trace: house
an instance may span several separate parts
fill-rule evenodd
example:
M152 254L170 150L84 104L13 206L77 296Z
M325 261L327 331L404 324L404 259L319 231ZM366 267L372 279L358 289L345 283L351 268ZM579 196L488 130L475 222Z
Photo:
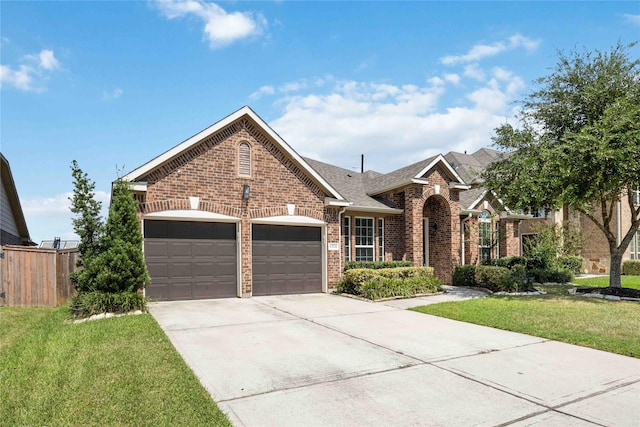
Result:
M502 154L484 148L472 154L451 153L431 157L386 174L370 171L359 173L301 156L249 107L244 107L127 174L123 179L129 181L138 201L144 239L144 254L152 281L145 291L148 298L164 300L199 299L318 292L327 292L335 288L341 278L344 262L351 260L411 260L416 265L433 266L436 276L450 284L454 266L491 257L520 255L523 242L543 219L510 210L502 205L498 197L482 188L477 173Z
M1 180L0 209L0 244L3 245L9 244L30 246L34 245L31 240L20 202L13 177L8 160L0 152L0 176Z

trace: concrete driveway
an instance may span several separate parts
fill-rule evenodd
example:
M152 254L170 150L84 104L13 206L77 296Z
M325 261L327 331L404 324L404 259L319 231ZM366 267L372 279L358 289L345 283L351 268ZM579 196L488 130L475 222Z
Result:
M237 426L494 426L503 425L526 426L640 426L640 360L520 334L450 320L408 311L388 304L372 303L326 294L160 303L152 304L150 310L175 346L221 408Z

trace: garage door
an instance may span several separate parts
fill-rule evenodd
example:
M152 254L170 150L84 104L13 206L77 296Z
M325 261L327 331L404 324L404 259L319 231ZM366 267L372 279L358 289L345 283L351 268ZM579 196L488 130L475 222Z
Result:
M219 223L157 220L145 220L144 225L144 244L145 258L151 278L151 284L147 286L146 295L152 299L165 300L182 300L233 297L237 296L237 270L236 225L232 223Z
M252 292L253 296L322 292L322 258L321 227L270 225L254 224L252 228L252 247L253 273Z

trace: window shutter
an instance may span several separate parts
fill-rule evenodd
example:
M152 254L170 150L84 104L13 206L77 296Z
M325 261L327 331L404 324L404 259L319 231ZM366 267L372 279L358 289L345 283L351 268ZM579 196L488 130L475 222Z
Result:
M249 144L245 142L239 143L238 152L238 171L239 175L246 176L251 176L251 148Z

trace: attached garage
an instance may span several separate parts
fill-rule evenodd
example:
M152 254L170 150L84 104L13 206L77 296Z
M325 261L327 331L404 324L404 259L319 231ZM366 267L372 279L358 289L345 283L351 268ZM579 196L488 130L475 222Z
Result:
M322 292L323 273L322 275L322 227L261 224L252 224L252 292L253 296L310 293Z
M237 260L236 223L190 221L157 220L144 220L144 248L145 258L152 281L146 288L146 297L157 300L188 300L233 297L237 296Z

